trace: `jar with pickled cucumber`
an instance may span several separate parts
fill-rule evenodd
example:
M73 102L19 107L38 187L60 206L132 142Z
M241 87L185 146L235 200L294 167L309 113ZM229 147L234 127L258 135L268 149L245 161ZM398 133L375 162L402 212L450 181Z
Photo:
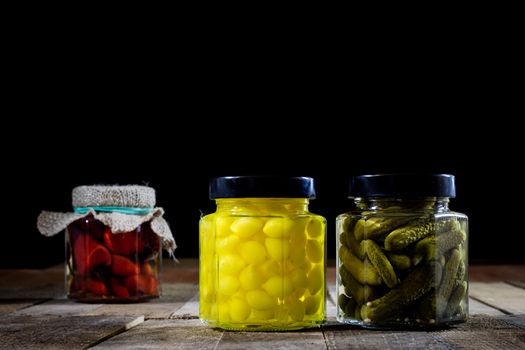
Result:
M372 328L412 327L434 328L466 321L468 314L468 261L467 252L468 220L467 215L449 210L449 199L455 197L455 187L454 176L444 174L426 175L404 174L386 174L382 175L365 175L353 177L350 182L350 197L355 200L356 209L338 216L336 224L337 238L337 321Z
M215 178L210 181L210 198L216 200L217 212L201 217L200 225L200 318L206 325L233 330L268 330L273 331L298 329L320 325L325 320L325 251L326 219L308 211L309 200L315 197L313 178L303 177L266 177L240 176Z

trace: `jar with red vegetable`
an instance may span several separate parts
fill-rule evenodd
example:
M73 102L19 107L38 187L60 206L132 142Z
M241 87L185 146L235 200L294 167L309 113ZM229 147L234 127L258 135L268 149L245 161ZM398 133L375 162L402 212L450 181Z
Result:
M44 211L39 217L38 224L39 230L45 235L52 235L66 229L66 289L69 298L87 302L113 301L117 302L138 301L158 297L160 293L159 274L163 247L172 254L176 246L168 225L162 217L163 213L162 208L155 208L155 192L153 188L142 186L81 186L73 189L73 199L74 213L56 213Z

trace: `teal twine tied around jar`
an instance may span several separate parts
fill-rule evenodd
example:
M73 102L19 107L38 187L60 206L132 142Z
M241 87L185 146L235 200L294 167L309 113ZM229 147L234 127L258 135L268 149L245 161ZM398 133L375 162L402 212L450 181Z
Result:
M74 207L74 212L80 214L84 214L89 212L89 210L93 210L99 212L113 212L132 215L145 215L151 212L154 208L137 208L129 207L107 206L91 206L89 207Z

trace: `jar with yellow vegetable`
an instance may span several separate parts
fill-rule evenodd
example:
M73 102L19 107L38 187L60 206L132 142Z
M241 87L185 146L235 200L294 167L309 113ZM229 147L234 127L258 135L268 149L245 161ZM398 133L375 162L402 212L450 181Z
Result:
M314 180L307 177L279 177L238 176L213 178L210 182L210 198L216 201L217 211L200 219L200 318L206 325L233 330L254 330L284 331L319 326L325 319L325 251L326 219L308 211L309 200L315 198Z
M449 210L449 198L455 197L455 187L454 176L442 174L428 175L402 174L387 174L383 175L367 175L352 177L350 185L350 197L354 198L357 209L337 217L337 244L338 248L337 269L337 321L372 328L396 327L401 328L435 328L466 321L468 313L468 269L467 246L468 220L466 215Z

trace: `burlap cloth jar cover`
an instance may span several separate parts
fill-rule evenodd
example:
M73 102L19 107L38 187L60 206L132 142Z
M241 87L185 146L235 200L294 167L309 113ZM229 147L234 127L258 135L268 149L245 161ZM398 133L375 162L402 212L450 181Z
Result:
M172 256L177 246L169 226L163 217L164 211L161 207L155 207L156 201L155 189L145 186L130 185L128 186L80 186L73 189L72 194L72 202L75 212L66 213L43 211L39 216L37 222L38 229L44 236L52 236L62 231L71 223L81 218L91 215L110 228L113 234L122 233L132 231L143 223L150 221L152 231L159 236L163 247Z

